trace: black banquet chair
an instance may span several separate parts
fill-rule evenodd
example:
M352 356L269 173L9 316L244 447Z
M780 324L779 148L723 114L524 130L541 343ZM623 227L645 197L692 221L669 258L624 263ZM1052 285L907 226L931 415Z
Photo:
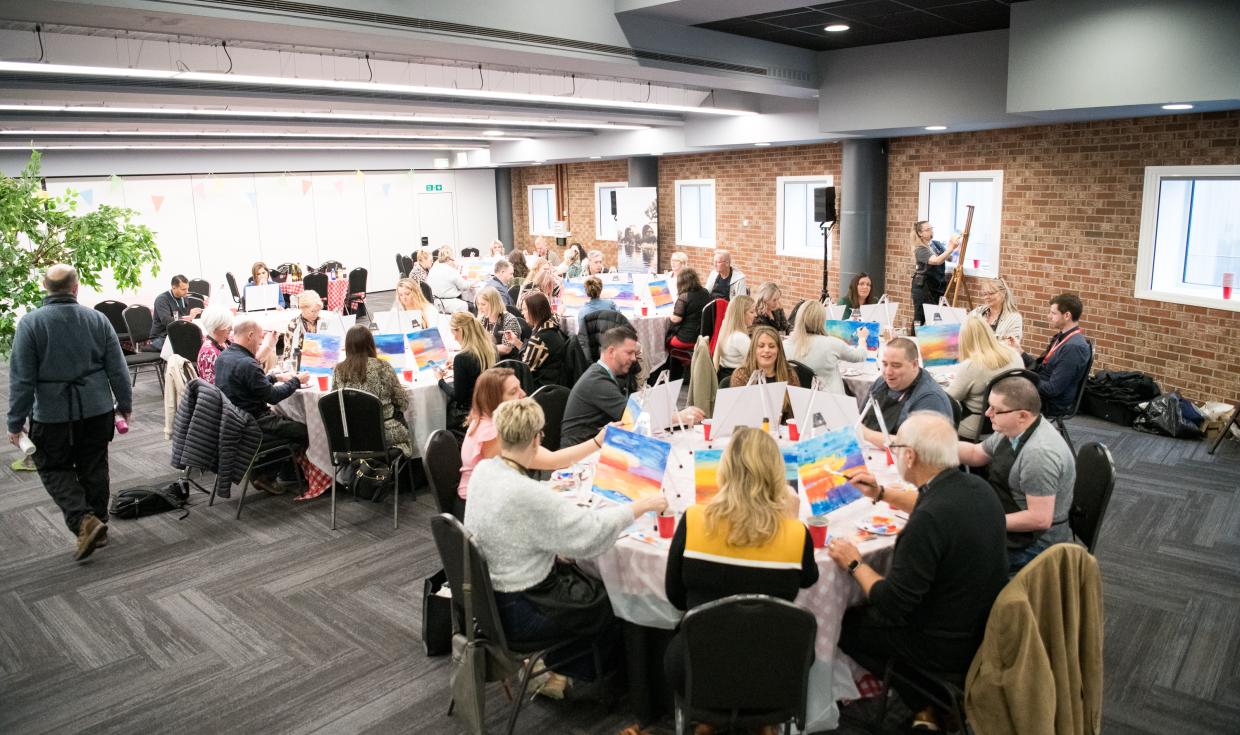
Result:
M455 629L470 641L485 639L488 654L503 662L488 679L497 680L508 671L519 671L517 692L512 704L506 730L511 735L522 707L529 682L545 672L544 658L562 648L577 643L574 639L523 644L510 644L503 629L496 602L487 562L472 536L456 518L448 514L441 514L431 519L431 530L452 594ZM567 658L564 663L593 654L595 671L602 671L599 648L595 644L591 649ZM465 621L465 609L471 610L473 621ZM485 705L485 687L477 695ZM450 716L457 704L454 700L447 711ZM464 590L472 591L467 603ZM812 639L808 649L812 656Z
M532 374L527 364L518 358L513 357L497 361L493 367L500 368L507 368L513 370L521 384L522 388L527 394L531 394L534 390Z
M1090 355L1078 385L1072 406L1067 413L1059 415L1044 415L1058 430L1071 450L1076 451L1065 423L1078 413L1085 389L1087 385L1095 358L1095 347L1093 341L1086 339L1090 349Z
M685 682L671 682L676 689L675 704L676 734L687 733L690 721L726 725L731 729L794 722L800 732L806 728L809 672L813 659L817 623L812 613L789 602L764 595L735 595L693 608L684 617L681 626L685 652Z
M231 272L226 272L226 281L229 287L231 295L235 303L241 304L242 296L235 277Z
M797 377L801 387L806 388L811 388L815 374L813 370L803 363L793 360L788 360L789 367L793 369Z
M1090 553L1094 553L1103 519L1115 484L1115 463L1109 450L1105 445L1095 442L1083 444L1076 456L1076 477L1072 505L1069 512L1069 525L1075 537L1085 545Z
M137 375L145 368L150 368L156 373L162 393L164 386L163 360L158 351L150 351L149 346L149 336L153 320L150 309L144 305L134 304L124 309L123 318L137 353L124 355L132 377L132 384L136 386Z
M435 300L433 292L430 286L424 280L418 283L418 284L425 300L430 304L434 304Z
M191 279L188 284L190 293L197 294L202 297L209 297L211 292L210 282L205 279Z
M183 358L192 364L196 364L198 354L202 344L202 332L198 325L189 321L179 320L169 325L168 329L167 338L170 343L173 353Z
M125 303L113 300L106 300L96 304L93 308L106 316L116 332L118 338L124 347L126 342L132 342L129 334L128 327L125 323L123 315L124 311L127 307Z
M303 285L304 291L314 291L320 296L324 310L327 309L329 281L328 276L324 273L317 272L307 275L303 280ZM297 305L295 298L289 306L295 308Z
M366 268L356 267L348 274L348 291L344 304L344 314L355 314L362 316L366 314L365 302L366 296L368 272Z
M552 451L558 451L561 447L561 433L563 418L569 396L571 392L569 388L559 385L546 385L537 389L531 397L542 408L545 420L541 445Z
M393 505L393 529L398 528L398 518L400 477L407 459L399 448L391 447L385 440L382 402L369 392L348 388L344 388L325 394L318 399L317 406L325 431L334 474L331 492L331 530L336 529L336 487L341 470L361 461L388 468L394 478Z
M439 511L463 520L463 515L458 489L461 472L460 446L456 436L446 429L438 429L428 439L422 453L427 479Z

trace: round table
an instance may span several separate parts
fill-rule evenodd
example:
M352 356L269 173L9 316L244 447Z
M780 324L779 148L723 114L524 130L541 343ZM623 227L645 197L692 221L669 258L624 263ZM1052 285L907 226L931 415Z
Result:
M795 603L813 613L818 623L815 645L815 661L811 669L808 720L808 731L834 729L838 724L837 699L860 697L854 679L854 665L836 649L843 616L847 607L861 603L865 599L858 585L830 559L824 548L814 551L819 568L819 580L814 586L799 593ZM606 586L615 613L619 618L648 628L674 629L684 614L671 605L665 594L664 583L670 540L659 538L652 520L640 519L609 551L583 564L596 570ZM695 501L692 450L708 446L700 427L670 436L672 447L663 487L670 509L680 513ZM864 498L828 514L830 535L855 539L858 522L876 513L893 514L886 503L875 504ZM894 541L893 537L873 537L857 544L867 563L882 572L889 568ZM894 468L887 465L885 453L872 449L866 451L867 464L884 485L900 482ZM577 492L582 501L593 504L609 502L589 494L591 468L584 467L585 478ZM801 493L801 518L809 517L808 503ZM726 438L708 444L715 449L726 446Z
M348 294L348 279L339 278L328 282L328 292L325 296L327 297L328 309L335 312L340 312L343 308L345 300ZM295 296L301 294L304 289L304 281L287 281L279 284L281 292L288 296ZM296 309L296 300L289 298L289 307ZM319 294L321 298L325 294Z
M637 333L643 357L650 370L658 369L667 359L667 352L665 344L665 337L670 319L669 315L634 316L626 314L626 317ZM575 313L561 316L563 327L570 335L576 335L578 331L578 323Z

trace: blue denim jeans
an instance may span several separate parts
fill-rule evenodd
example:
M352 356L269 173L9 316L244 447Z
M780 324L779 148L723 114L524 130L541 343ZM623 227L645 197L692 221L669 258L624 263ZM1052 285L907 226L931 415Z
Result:
M1013 576L1017 573L1030 562L1039 554L1047 548L1049 545L1044 536L1027 547L1020 549L1008 549L1009 569L1009 577Z
M571 639L574 635L558 624L556 620L539 607L523 592L496 592L495 597L502 626L511 646L516 650L521 650L521 643L538 643ZM590 654L591 644L596 643L600 646L604 668L611 668L611 664L616 661L616 655L621 639L621 627L613 617L609 625L595 636L578 638L570 645L560 649L547 657L546 665L557 673L584 680L595 680L599 673L595 671L594 658Z

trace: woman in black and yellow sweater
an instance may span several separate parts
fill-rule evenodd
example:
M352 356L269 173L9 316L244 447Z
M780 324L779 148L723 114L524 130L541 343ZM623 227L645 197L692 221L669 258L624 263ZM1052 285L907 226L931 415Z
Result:
M692 505L679 522L672 541L664 583L668 599L681 611L735 594L764 594L792 601L800 588L808 588L817 582L819 573L809 532L797 517L799 502L795 493L786 485L784 460L777 443L767 434L757 429L737 427L722 456L718 472L719 492L707 505ZM684 643L679 633L670 643L664 662L668 681L681 692L684 686Z

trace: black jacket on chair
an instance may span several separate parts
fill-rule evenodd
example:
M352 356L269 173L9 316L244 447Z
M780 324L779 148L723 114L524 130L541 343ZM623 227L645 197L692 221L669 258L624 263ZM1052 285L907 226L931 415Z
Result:
M195 379L187 385L177 408L172 437L171 465L179 470L191 467L216 473L216 489L226 494L232 484L241 481L252 457L258 451L262 435L256 419L250 414L233 405L219 389L202 379Z
M599 360L600 352L599 346L602 335L610 329L620 326L631 326L629 321L621 312L604 309L590 312L580 319L578 325L578 339L589 363Z

